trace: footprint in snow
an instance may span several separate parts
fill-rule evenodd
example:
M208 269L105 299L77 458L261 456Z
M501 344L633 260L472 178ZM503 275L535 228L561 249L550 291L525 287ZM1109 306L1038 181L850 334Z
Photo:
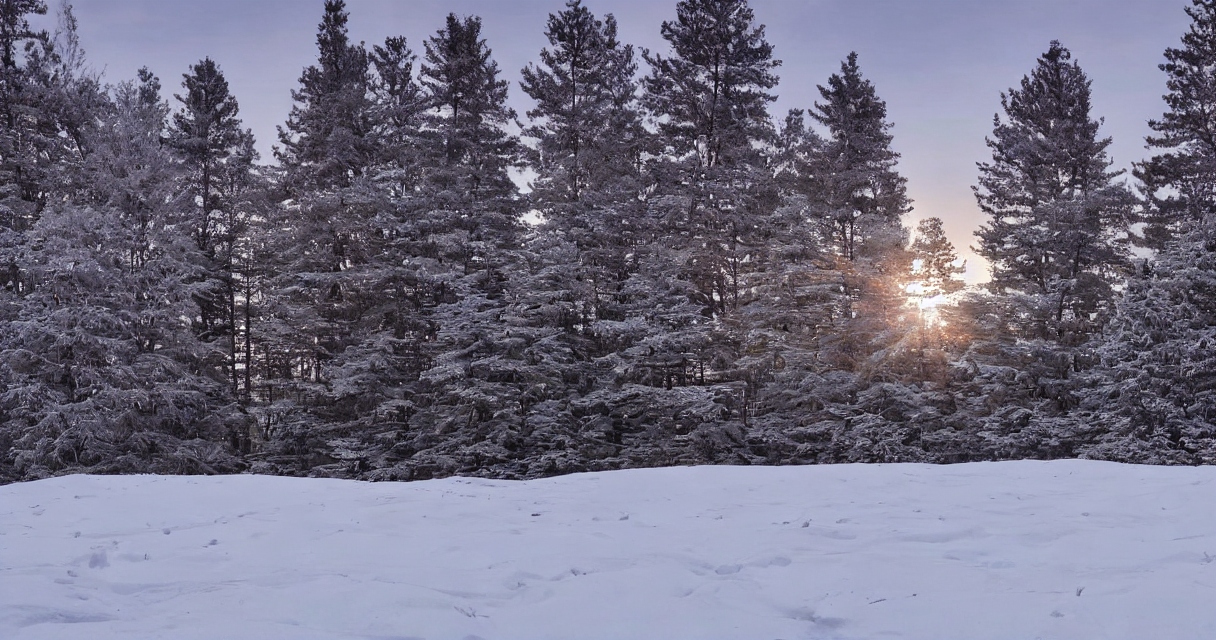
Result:
M108 567L109 563L106 551L103 549L94 552L90 557L89 562L89 567L91 568L102 569Z

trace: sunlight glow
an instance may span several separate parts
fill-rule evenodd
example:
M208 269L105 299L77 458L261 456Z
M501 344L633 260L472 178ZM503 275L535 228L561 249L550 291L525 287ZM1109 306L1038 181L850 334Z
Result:
M933 290L923 282L915 282L906 286L905 290L908 296L908 304L917 308L922 324L927 327L940 327L946 324L940 313L940 307L948 303L948 295Z

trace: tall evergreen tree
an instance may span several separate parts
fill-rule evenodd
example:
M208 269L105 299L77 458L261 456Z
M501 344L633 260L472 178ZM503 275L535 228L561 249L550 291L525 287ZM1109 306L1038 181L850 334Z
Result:
M900 155L890 148L893 140L885 102L879 99L873 84L862 76L855 51L841 65L840 72L829 77L827 85L817 87L824 101L817 102L809 113L811 118L826 129L828 137L811 152L801 172L806 183L800 187L808 194L814 215L822 221L826 238L846 260L853 261L866 252L880 254L904 242L902 216L910 210L905 180L895 169Z
M1168 110L1160 119L1150 120L1149 125L1155 134L1146 137L1147 147L1157 152L1153 157L1136 165L1134 173L1143 183L1142 191L1147 198L1145 239L1150 246L1160 249L1186 221L1197 221L1216 212L1216 119L1211 106L1216 103L1216 3L1211 0L1192 0L1192 6L1185 9L1192 21L1180 48L1166 48L1166 61L1158 67L1167 74L1167 93L1164 97Z
M384 45L374 45L369 56L374 73L372 92L375 107L376 143L377 154L374 179L387 190L390 198L403 198L409 196L419 184L421 168L421 158L417 148L420 144L419 130L426 107L426 100L414 75L415 55L403 36L386 37Z
M893 140L886 107L872 83L861 74L856 53L851 53L825 84L818 87L822 99L809 112L810 118L824 129L825 137L803 124L802 111L791 112L783 133L783 151L779 157L779 172L787 201L803 210L807 223L799 228L804 238L828 259L819 265L828 271L815 279L836 284L825 313L813 330L822 337L817 344L820 359L851 371L900 339L900 317L906 313L903 286L907 283L909 259L905 251L907 235L901 219L911 209L904 178L896 170L899 155L890 148Z
M221 183L220 175L226 162L241 145L246 134L241 128L238 103L229 91L228 83L213 60L207 58L190 67L190 73L182 75L185 95L174 95L183 108L172 116L169 137L169 143L189 169L192 179L186 192L201 208L195 234L200 250L205 251L211 249L216 231L224 222L215 216L222 214L216 186Z
M287 183L299 188L328 189L348 186L365 172L375 153L372 113L369 103L369 57L362 45L350 43L347 27L349 17L344 0L326 0L317 38L319 54L317 64L306 68L299 79L300 87L292 92L294 104L286 125L279 129L280 148L275 153L285 170Z
M326 0L317 36L318 62L303 71L292 112L280 132L282 185L289 199L260 225L266 241L254 250L263 257L269 294L259 307L264 382L257 411L270 440L267 453L298 469L331 462L345 438L367 423L358 421L364 411L374 407L379 381L369 380L368 367L375 367L376 354L363 347L384 336L385 308L393 309L399 299L388 286L387 265L401 264L402 256L390 253L391 242L398 229L393 201L414 187L408 173L413 162L391 154L409 148L409 51L403 40L391 40L370 55L361 44L351 43L347 32L348 14L343 0Z
M91 111L93 124L83 138L92 152L79 167L71 167L64 177L72 189L46 207L32 227L20 259L28 286L0 338L1 435L14 473L30 478L69 471L191 473L234 471L241 466L233 456L248 444L248 425L236 408L224 368L213 361L211 346L197 340L188 320L200 314L192 291L200 255L189 232L190 210L180 210L171 203L176 168L162 142L167 108L158 96L159 82L144 69L138 83L120 83L103 109Z
M527 113L533 122L523 133L539 141L533 164L538 176L532 189L543 205L580 201L589 192L594 195L611 188L614 182L635 174L643 135L639 115L633 103L637 85L633 77L637 70L632 47L618 42L616 20L611 14L599 20L578 0L568 0L564 11L549 16L546 33L551 49L541 49L539 66L530 65L522 70L522 88L538 105Z
M1216 216L1208 215L1198 222L1186 222L1153 262L1142 265L1131 278L1100 351L1102 363L1088 378L1077 421L1091 424L1090 431L1098 431L1087 455L1133 463L1216 464L1216 237Z
M1111 162L1106 151L1112 140L1097 137L1101 121L1091 119L1090 81L1065 47L1054 41L1019 87L1001 95L1005 118L995 116L993 137L987 141L994 155L991 162L979 164L980 178L975 190L980 209L991 218L978 232L978 252L992 264L991 291L1008 297L1017 309L1012 319L1023 336L1076 346L1101 327L1112 308L1114 286L1121 278L1128 260L1126 242L1132 197L1126 187L1114 180L1121 174L1110 170Z
M542 304L539 311L570 330L577 324L592 332L591 324L602 318L617 319L624 303L621 289L633 270L632 254L639 239L641 216L641 154L646 137L636 99L636 65L632 47L616 40L616 20L610 15L598 20L579 0L570 0L563 11L549 16L546 34L552 49L541 49L539 63L523 69L522 88L537 104L528 114L532 123L522 132L537 141L527 158L536 175L528 201L546 221L531 243L536 280L528 287Z
M450 13L443 28L425 42L425 61L421 68L421 82L432 110L428 123L435 131L434 152L426 180L432 193L446 193L445 197L468 203L488 204L477 216L471 216L468 224L509 237L516 222L509 211L502 211L502 205L516 192L507 170L518 162L518 140L507 132L507 126L515 122L516 114L506 103L509 82L499 79L499 68L481 34L481 19L475 16L462 18Z
M921 220L918 224L914 240L909 248L913 259L913 276L921 285L920 296L932 297L956 292L962 289L965 284L957 277L965 273L965 265L957 265L958 257L953 245L946 237L941 218L932 217Z
M756 25L754 12L745 0L683 0L677 4L677 19L663 22L661 33L672 49L672 57L643 53L653 72L645 78L645 104L660 120L658 127L677 158L689 157L702 168L744 165L756 161L755 142L771 139L772 132L768 117L768 106L776 97L769 92L778 84L773 72L781 63L774 59L772 47L765 38L763 25Z
M771 92L778 82L774 71L780 64L746 0L685 0L677 4L677 20L663 22L661 33L672 49L671 57L643 53L653 72L643 80L643 102L655 120L664 145L655 174L658 183L653 201L664 223L663 233L673 253L683 264L683 277L691 284L693 300L709 314L724 312L740 305L745 270L758 243L754 239L755 224L773 208L775 191L760 148L775 138L767 107L776 98Z
M202 272L195 294L201 311L196 329L202 339L216 342L221 351L235 393L240 383L238 342L242 324L238 311L240 246L247 226L248 210L242 211L243 193L252 187L251 172L255 157L252 132L242 129L237 100L230 92L222 72L211 58L205 58L183 75L184 95L174 95L182 108L172 116L168 137L169 145L184 164L185 183L178 197L185 203L197 203L198 211L193 233L196 244L206 263L198 265Z
M1134 270L1099 351L1103 362L1088 379L1079 418L1104 427L1086 455L1139 463L1212 463L1216 458L1216 399L1212 374L1216 360L1216 264L1216 143L1212 106L1216 101L1216 2L1196 0L1186 10L1192 21L1180 48L1168 48L1161 69L1167 74L1166 114L1148 123L1155 133L1147 138L1148 146L1158 153L1134 168L1147 198L1145 240L1159 251Z
M32 224L47 201L54 165L65 158L63 152L65 141L77 142L80 137L59 138L59 117L65 104L54 95L56 88L65 88L75 79L56 75L61 62L50 33L32 28L29 21L31 16L45 15L48 9L42 0L10 0L0 3L0 227L19 230Z

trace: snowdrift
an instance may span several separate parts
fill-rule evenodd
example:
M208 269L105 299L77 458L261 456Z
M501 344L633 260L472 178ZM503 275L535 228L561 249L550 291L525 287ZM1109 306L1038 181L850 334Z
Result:
M1026 462L948 466L892 465L763 468L713 467L634 470L518 482L452 479L403 484L261 477L75 476L0 487L0 638L129 638L302 640L315 639L765 639L1202 638L1216 638L1216 468L1160 468L1080 461Z

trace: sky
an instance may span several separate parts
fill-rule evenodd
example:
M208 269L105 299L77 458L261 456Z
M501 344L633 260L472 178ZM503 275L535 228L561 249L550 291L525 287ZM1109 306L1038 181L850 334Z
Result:
M985 281L988 268L968 248L975 243L974 233L984 221L971 190L977 178L976 163L992 157L985 144L1000 106L1000 93L1018 85L1053 39L1063 42L1093 81L1093 116L1105 119L1101 134L1113 138L1110 154L1118 170L1146 157L1147 120L1162 115L1165 76L1158 68L1166 47L1177 46L1190 21L1184 12L1187 0L754 0L751 4L782 64L773 115L779 121L790 108L809 108L819 96L818 89L851 51L857 51L862 71L886 102L900 164L915 208L908 223L933 215L945 220L947 234L968 263L967 281ZM315 0L73 0L80 37L90 65L112 84L133 78L138 67L147 66L161 78L167 96L180 91L181 75L204 56L218 62L241 106L241 117L255 135L264 161L271 161L277 126L285 122L302 69L316 60L315 38L324 3ZM521 115L533 105L518 87L519 70L537 59L548 14L562 10L564 0L347 0L352 38L376 45L389 36L405 35L414 51L441 26L447 13L482 16L483 33L506 79L513 81L509 100ZM660 35L660 24L675 17L675 0L583 0L596 15L615 14L622 41L666 55L668 48Z

